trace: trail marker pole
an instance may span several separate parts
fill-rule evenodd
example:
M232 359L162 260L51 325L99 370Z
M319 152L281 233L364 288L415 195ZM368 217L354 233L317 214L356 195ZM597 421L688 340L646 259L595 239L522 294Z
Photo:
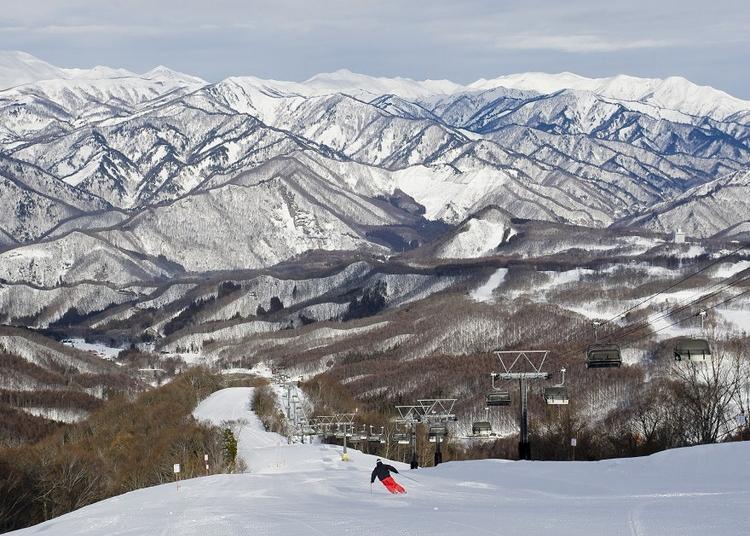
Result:
M209 464L208 462L209 458L208 454L204 454L204 458L206 474L208 477L209 473Z
M179 476L181 468L179 463L173 465L173 471L175 475L177 492L178 490L179 492Z

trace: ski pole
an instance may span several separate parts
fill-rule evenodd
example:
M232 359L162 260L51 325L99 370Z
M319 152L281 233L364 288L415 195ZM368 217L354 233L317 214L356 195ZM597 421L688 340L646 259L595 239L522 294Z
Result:
M373 493L373 488L372 490L373 486L373 484L371 481L371 496Z
M400 476L404 478L408 479L416 483L419 483L419 481L411 477L406 475L407 474L399 473L399 477Z

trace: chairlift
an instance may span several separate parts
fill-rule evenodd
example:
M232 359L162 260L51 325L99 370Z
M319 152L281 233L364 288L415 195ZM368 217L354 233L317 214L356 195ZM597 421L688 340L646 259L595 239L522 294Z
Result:
M367 441L370 443L380 443L384 442L382 436L378 434L373 434L375 435L371 435L367 436Z
M434 425L429 427L428 433L428 437L430 442L436 442L438 437L443 438L447 433L447 428L443 425Z
M622 363L622 359L619 345L615 344L595 344L587 348L586 355L586 368L606 368L621 367Z
M395 434L394 435L394 440L398 443L396 444L407 445L410 443L409 436L408 434L404 433L397 433Z
M684 360L696 362L704 362L710 359L711 353L709 342L705 339L691 338L681 338L676 341L674 348L675 361L682 361Z
M472 435L475 437L489 437L492 433L492 428L490 422L486 421L479 421L473 423L472 428Z
M563 386L553 386L549 387L544 387L544 396L545 402L549 405L566 405L569 403L569 399L567 387Z
M486 395L485 400L487 407L491 407L508 406L511 404L511 399L510 392L506 390L501 390L499 391L493 392Z
M544 396L545 402L549 405L567 405L569 402L568 390L565 384L565 376L566 368L561 368L561 383L556 385L544 388Z

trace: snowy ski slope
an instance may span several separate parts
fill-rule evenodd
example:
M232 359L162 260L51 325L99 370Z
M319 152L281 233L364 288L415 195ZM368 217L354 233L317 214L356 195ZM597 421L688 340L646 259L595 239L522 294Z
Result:
M166 535L346 535L553 535L747 535L750 512L750 443L723 444L673 450L645 458L623 459L595 462L511 462L496 460L446 463L437 468L409 471L401 464L396 464L406 474L395 477L409 489L406 496L390 496L378 482L370 491L369 477L375 458L353 450L350 463L340 462L339 448L323 445L286 445L282 437L263 432L256 417L247 408L250 389L230 389L215 394L198 407L195 416L217 422L242 418L248 421L241 434L240 449L248 464L247 474L209 476L172 484L143 489L101 502L14 534L117 536Z

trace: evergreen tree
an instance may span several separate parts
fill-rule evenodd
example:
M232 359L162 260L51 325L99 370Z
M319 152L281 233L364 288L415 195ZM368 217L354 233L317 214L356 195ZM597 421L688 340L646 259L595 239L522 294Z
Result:
M223 451L224 457L230 469L233 470L235 466L237 454L237 440L234 434L230 428L225 428L223 431Z

